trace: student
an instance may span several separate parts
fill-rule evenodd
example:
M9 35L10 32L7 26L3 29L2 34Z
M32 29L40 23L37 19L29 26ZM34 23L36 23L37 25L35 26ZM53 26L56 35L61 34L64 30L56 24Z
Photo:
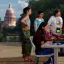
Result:
M24 59L24 60L30 62L28 61L32 61L31 56L30 58L31 51L32 45L31 47L30 34L30 20L29 16L30 16L32 12L31 8L27 7L23 9L23 12L21 20L20 18L21 29L20 33L20 37L22 44L22 52Z
M63 20L61 16L61 13L59 9L54 10L54 12L53 12L53 16L50 17L50 19L48 20L48 27L49 27L49 29L51 31L51 34L54 34L52 36L55 36L58 37L58 40L60 40L62 36L61 35L62 35ZM62 51L63 49L61 48L59 54L62 54ZM63 43L59 42L55 44L58 44L61 45ZM50 29L50 26L52 29ZM55 42L54 42L55 43Z
M56 9L53 14L53 17L52 15L48 21L49 31L50 29L50 24L52 27L51 31L55 34L57 35L61 35L62 33L63 20L61 16L61 13L59 9Z
M38 11L38 13L37 17L34 22L34 28L36 32L38 28L41 23L44 22L43 16L43 12L42 11Z
M41 45L43 45L47 43L47 45L49 40L52 45L54 43L52 41L56 38L52 38L51 39L50 34L47 30L48 30L47 22L42 22L40 25L33 38L33 42L36 48L35 53L36 51L36 55L45 55L49 54L54 53L53 49L51 49L45 48L47 49L43 48L45 49L41 48ZM46 63L43 64L50 64L51 60L50 57ZM52 58L54 58L53 55ZM53 62L54 62L54 61L53 60Z

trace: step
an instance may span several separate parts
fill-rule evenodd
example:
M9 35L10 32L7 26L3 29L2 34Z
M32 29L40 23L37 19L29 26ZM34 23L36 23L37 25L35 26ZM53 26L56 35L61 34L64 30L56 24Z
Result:
M64 64L64 62L60 62L57 64Z
M14 61L19 62L24 62L24 58L20 57L13 57L9 58L0 58L0 62L11 62L9 61L14 62L16 62ZM45 58L39 58L40 63L41 62L44 62L48 60L48 57L43 57ZM33 61L36 59L34 58L36 57L32 56Z
M8 58L0 58L0 62L24 62L24 59L21 57L12 57Z
M60 62L64 62L64 57L59 57L58 60Z
M0 64L33 64L33 62L0 62Z
M9 58L0 58L0 64L33 64L33 62L24 62L24 59L21 57L13 57ZM48 60L48 57L44 57L46 58L40 58L39 61L40 61L39 64L44 64L42 63ZM59 64L64 64L64 57L59 57L58 60ZM34 62L34 57L32 55L33 60Z

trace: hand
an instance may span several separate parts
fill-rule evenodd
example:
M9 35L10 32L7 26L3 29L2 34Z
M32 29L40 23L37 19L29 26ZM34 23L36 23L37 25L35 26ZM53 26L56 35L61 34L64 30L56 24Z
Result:
M55 37L51 37L51 39L55 39Z
M26 27L21 30L29 30L29 27L27 25Z
M41 41L41 45L45 44L44 43L44 41Z
M24 25L29 26L27 24Z

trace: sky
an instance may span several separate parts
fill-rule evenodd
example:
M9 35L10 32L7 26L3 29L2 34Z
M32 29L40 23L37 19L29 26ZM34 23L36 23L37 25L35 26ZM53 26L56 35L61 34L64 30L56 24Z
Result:
M23 8L27 7L29 4L28 5L28 0L0 0L0 16L3 21L4 19L5 13L8 8L8 7L10 3L14 11L14 13L17 19L19 17L22 12Z

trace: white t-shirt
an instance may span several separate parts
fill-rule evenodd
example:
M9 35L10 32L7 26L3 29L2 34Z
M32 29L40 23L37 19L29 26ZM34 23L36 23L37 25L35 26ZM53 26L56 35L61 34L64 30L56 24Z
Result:
M52 25L52 32L56 34L59 34L55 31L59 28L61 31L62 34L62 29L63 21L62 17L58 16L60 17L51 16L48 22L49 29L50 29L50 25Z

